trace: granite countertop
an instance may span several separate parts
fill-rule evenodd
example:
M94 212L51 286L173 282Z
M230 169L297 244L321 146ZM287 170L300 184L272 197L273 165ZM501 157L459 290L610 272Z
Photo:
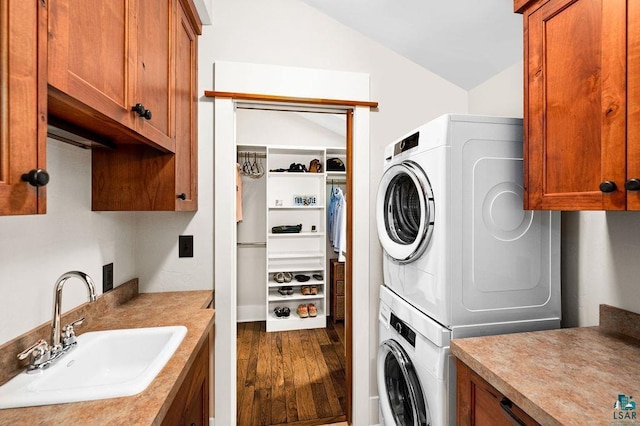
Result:
M134 396L74 403L0 410L0 424L20 425L24 424L53 425L69 424L78 425L153 425L160 424L192 364L201 345L206 343L214 321L214 309L205 309L212 302L212 291L193 291L137 294L137 280L133 280L114 289L115 296L99 297L97 301L103 303L86 304L75 310L72 315L86 315L88 324L80 327L77 334L97 330L177 325L185 325L188 330L182 342L167 364L144 391ZM7 370L5 359L15 359L15 345L24 346L34 339L33 335L51 329L44 325L0 347L2 369ZM0 371L0 383L4 382L2 374L14 374L6 371Z
M603 305L600 308L600 325L595 327L584 327L472 338L454 339L451 343L451 352L458 358L542 425L614 424L616 420L623 421L617 416L634 415L629 411L615 410L614 405L620 395L633 396L635 400L640 398L640 315Z

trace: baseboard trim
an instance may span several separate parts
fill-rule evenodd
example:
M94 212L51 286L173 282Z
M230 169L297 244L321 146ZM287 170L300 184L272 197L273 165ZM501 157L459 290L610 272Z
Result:
M266 321L265 305L246 305L244 306L237 306L237 322L245 322Z
M374 396L369 398L370 411L369 420L370 426L380 426L379 405L379 396Z

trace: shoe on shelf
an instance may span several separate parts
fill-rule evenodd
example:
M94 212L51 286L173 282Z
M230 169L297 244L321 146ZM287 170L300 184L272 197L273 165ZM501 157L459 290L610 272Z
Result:
M295 275L295 279L300 282L305 282L309 280L310 278L309 276L301 274L297 274L299 275Z
M301 294L305 296L311 294L311 290L309 286L302 286L301 289Z
M307 318L309 315L307 305L303 304L300 304L297 308L297 313L300 318Z
M307 308L309 317L316 317L317 315L317 310L316 306L312 303L311 303L307 305Z
M279 306L274 309L274 314L279 318L285 318L289 317L290 313L290 308L286 307L287 306L281 307Z
M293 294L293 287L289 286L282 286L278 288L278 293L279 293L284 296L291 295Z
M293 277L292 273L290 272L284 272L283 274L284 282L288 283L292 281Z
M285 280L284 273L280 272L276 272L278 273L274 273L273 278L277 283L284 283Z
M318 287L315 285L313 285L309 287L309 294L312 295L317 295L318 293Z
M313 274L313 278L319 281L322 281L323 280L323 276L320 274Z

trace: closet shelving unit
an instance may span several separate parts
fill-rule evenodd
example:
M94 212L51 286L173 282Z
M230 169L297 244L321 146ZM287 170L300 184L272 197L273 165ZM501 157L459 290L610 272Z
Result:
M293 162L303 164L308 168L311 161L317 159L325 166L326 153L324 148L302 148L281 146L267 148L267 210L266 261L267 265L266 294L266 328L267 332L299 329L326 328L326 309L327 305L326 288L328 280L326 273L326 173L282 172L271 171L278 169L288 169ZM280 283L275 281L274 275L280 272L288 272L294 275L305 275L311 278L305 282L300 282L293 278L291 282ZM314 317L300 318L296 312L298 305L314 303L318 314ZM272 233L272 227L302 224L302 230L298 233ZM274 312L275 308L284 306L290 309L290 317L277 317ZM314 295L302 295L301 290L302 286L317 286L318 293ZM284 286L293 287L293 295L281 295L277 290ZM305 205L299 199L315 200ZM321 280L314 278L314 274L322 276Z
M326 173L326 178L328 183L334 181L339 184L346 184L346 171L331 171L327 170L327 160L331 158L339 158L346 165L346 148L326 148L324 169Z

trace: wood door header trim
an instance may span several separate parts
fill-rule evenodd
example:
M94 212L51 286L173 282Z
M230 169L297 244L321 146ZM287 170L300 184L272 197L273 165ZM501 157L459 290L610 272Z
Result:
M347 107L366 106L372 108L378 108L378 102L370 101L344 100L316 98L294 97L259 94L239 93L233 92L211 91L205 91L205 97L210 97L231 98L235 100L260 101L263 102L275 102L293 104L304 104L328 106L340 106Z

